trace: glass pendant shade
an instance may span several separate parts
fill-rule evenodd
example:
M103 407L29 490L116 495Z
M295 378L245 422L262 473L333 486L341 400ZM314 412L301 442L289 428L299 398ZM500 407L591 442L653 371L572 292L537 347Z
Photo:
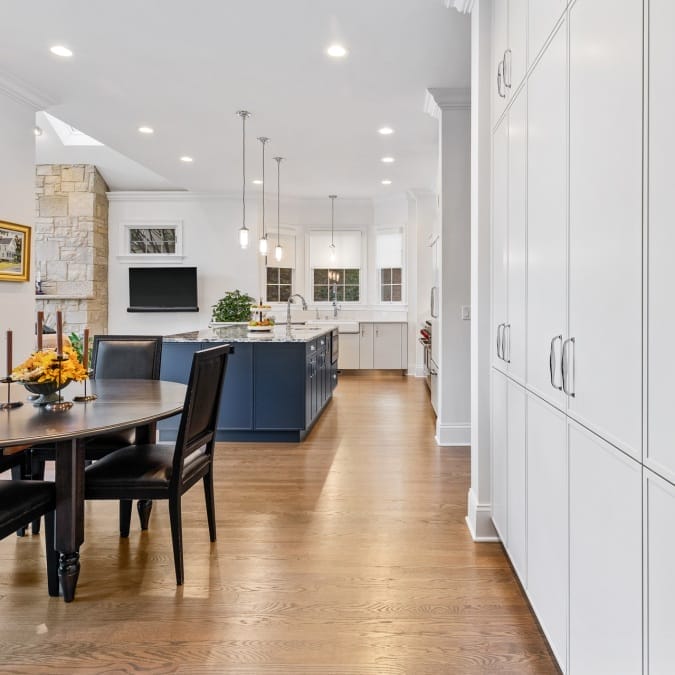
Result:
M241 249L245 250L248 249L249 243L249 231L247 227L242 227L239 231L239 242Z
M283 249L281 245L277 244L275 248L275 259L278 263L282 260L283 256Z
M265 235L259 239L259 253L265 257L268 253L268 240L266 235Z
M332 242L329 246L329 259L331 263L334 263L336 259L336 248L335 246Z

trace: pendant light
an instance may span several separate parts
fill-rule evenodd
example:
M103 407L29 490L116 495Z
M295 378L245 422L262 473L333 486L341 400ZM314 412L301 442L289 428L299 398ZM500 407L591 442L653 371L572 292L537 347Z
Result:
M278 156L273 158L277 163L277 243L275 249L275 259L278 263L282 260L283 254L283 249L280 243L280 165L284 158Z
M258 140L260 141L262 148L262 235L259 241L259 253L263 256L267 256L268 250L268 242L265 224L265 145L270 139L266 137L259 137Z
M334 242L334 202L338 195L329 195L329 199L331 199L331 242L329 246L329 259L331 263L334 263L336 259L336 248Z
M249 231L246 225L246 182L245 159L245 127L246 119L252 114L245 110L241 110L236 113L242 120L242 199L242 226L239 231L239 239L240 247L244 250L248 248L249 242Z

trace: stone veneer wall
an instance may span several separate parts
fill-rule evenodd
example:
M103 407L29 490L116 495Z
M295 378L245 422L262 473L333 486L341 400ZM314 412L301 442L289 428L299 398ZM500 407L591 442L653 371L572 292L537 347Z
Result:
M88 326L92 334L107 332L108 299L108 211L107 186L94 165L36 165L36 215L34 233L35 266L40 271L44 296L36 296L36 309L45 311L45 324L55 327L55 311L61 309L64 313L64 331L80 333Z

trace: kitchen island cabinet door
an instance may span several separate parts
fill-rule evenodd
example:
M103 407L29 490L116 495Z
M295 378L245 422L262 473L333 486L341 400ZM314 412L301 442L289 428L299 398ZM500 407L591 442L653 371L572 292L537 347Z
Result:
M229 356L225 377L223 384L217 428L232 430L253 430L253 382L252 377L253 345L241 343L233 345L234 352ZM213 343L205 343L203 347L217 346Z
M162 348L162 356L160 372L160 379L163 380L187 384L190 372L194 352L204 347L200 342L164 342ZM159 437L161 441L175 440L180 423L180 415L158 422Z

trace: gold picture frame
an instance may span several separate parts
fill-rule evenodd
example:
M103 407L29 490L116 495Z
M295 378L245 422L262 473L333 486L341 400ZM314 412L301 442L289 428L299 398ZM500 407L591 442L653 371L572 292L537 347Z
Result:
M30 278L31 238L31 227L0 220L0 281L27 282Z

